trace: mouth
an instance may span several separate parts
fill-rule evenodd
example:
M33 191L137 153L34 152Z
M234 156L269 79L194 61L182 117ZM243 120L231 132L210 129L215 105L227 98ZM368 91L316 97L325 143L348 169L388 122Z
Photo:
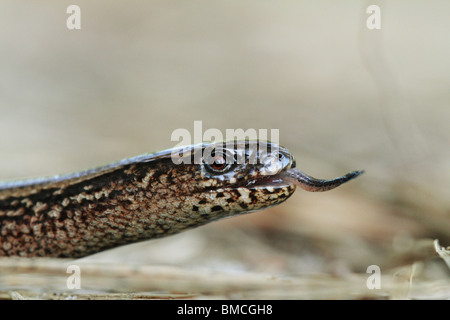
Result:
M281 188L294 187L294 182L287 179L285 175L281 172L273 175L269 175L253 179L246 182L243 187L252 189L253 188L263 189L268 188L277 188L275 189Z

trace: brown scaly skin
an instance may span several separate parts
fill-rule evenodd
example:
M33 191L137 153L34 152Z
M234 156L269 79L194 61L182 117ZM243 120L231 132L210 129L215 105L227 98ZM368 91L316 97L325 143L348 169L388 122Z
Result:
M286 200L295 190L293 183L278 183L269 191L263 186L259 187L254 183L258 178L258 165L236 165L225 174L207 172L204 165L188 164L173 164L170 151L138 157L97 169L63 177L56 177L45 180L19 182L0 185L0 256L27 256L80 257L122 245L173 234L224 217L253 211L273 206ZM286 150L286 167L290 167L293 162L289 154ZM191 147L187 157L192 157L194 149Z
M225 217L261 210L283 202L295 192L296 184L309 191L326 191L357 176L361 172L354 172L333 180L318 180L308 176L295 169L295 162L289 151L275 144L255 141L237 141L223 150L245 156L240 162L236 159L222 171L213 170L202 157L204 148L224 148L223 143L187 147L183 152L182 163L172 161L171 153L180 154L180 148L128 159L99 168L65 176L0 184L0 256L12 256L81 257L126 244L171 235ZM256 146L268 153L255 153L257 162L251 156Z

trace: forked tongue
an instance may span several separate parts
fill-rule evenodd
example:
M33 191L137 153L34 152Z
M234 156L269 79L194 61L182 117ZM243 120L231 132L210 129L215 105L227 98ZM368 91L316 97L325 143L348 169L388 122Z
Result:
M330 190L335 188L346 182L347 182L355 178L364 173L364 170L357 171L353 171L341 177L336 178L329 180L317 179L307 175L300 171L294 168L281 172L282 179L293 183L307 191L314 192L321 192Z

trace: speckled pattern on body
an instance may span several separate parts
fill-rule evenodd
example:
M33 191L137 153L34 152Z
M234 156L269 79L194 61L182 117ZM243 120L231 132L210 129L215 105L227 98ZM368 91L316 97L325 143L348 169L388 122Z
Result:
M174 164L171 157L171 150L124 160L107 166L70 175L36 180L0 184L0 256L21 256L80 257L118 246L177 233L225 217L267 208L285 201L295 190L295 184L278 178L279 173L294 166L294 159L286 149L276 146L279 162L276 170L268 174L264 163L251 164L247 163L230 165L226 172L213 172L204 164ZM192 158L197 150L191 145L182 157ZM245 147L260 143L246 141ZM274 144L267 143L268 155ZM235 143L235 151L240 147Z

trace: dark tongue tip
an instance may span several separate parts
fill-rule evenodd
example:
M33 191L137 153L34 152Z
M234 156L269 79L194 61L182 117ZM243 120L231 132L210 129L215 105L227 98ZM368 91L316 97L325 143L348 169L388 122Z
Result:
M358 171L353 171L346 174L343 178L344 178L344 177L348 179L349 180L343 182L346 182L359 176L365 172L365 170L356 170Z

